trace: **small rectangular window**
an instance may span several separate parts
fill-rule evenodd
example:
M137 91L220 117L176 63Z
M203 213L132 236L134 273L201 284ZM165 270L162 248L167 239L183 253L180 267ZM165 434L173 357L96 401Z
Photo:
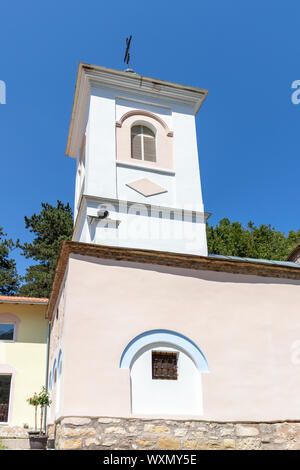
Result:
M11 340L11 342L14 338L14 324L1 324L0 322L0 341L3 340Z
M0 374L0 422L6 422L8 421L9 401L10 396L11 380L11 375L8 375Z
M152 351L152 379L169 380L177 380L177 353L173 353L156 351Z

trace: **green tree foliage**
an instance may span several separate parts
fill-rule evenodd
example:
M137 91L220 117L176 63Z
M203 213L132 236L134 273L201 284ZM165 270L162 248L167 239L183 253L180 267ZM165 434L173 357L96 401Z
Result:
M38 262L27 269L26 275L23 279L24 283L20 288L18 293L25 296L46 297L50 295L53 278L59 250L62 240L71 239L73 230L72 210L69 204L64 205L61 201L57 201L57 205L53 206L47 203L42 203L42 211L38 214L34 214L29 218L25 216L25 226L35 235L32 243L17 244L26 258L31 258ZM300 231L290 231L287 236L268 225L255 226L254 222L249 222L245 228L240 222L230 222L229 218L224 218L214 227L207 224L207 231L208 253L215 254L262 259L279 260L285 260L289 254L300 242ZM1 240L4 236L0 228L0 293L7 294L15 292L18 286L18 280L14 260L8 260L9 251L13 246L12 240ZM7 271L1 266L6 266Z
M15 260L8 258L11 251L15 246L14 242L10 239L6 239L6 234L4 234L2 229L0 226L0 295L15 295L18 289L19 285L19 278L17 274L16 265Z
M72 210L69 204L64 205L61 201L58 201L56 206L46 203L42 203L42 211L38 214L34 214L29 218L25 216L25 226L35 235L32 243L17 244L22 251L22 254L27 258L32 258L39 263L28 268L23 279L24 283L19 290L19 295L38 297L48 297L50 293L56 264L60 246L63 240L71 239L73 228Z
M207 231L208 253L215 254L273 260L285 260L291 252L300 242L300 229L296 232L291 230L286 237L282 232L276 230L270 225L263 225L256 227L253 222L248 222L246 229L240 222L231 222L228 218L224 218L214 227L207 224Z

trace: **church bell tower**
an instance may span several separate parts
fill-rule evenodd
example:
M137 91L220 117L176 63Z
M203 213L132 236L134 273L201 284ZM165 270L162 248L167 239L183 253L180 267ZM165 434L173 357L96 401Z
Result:
M77 160L74 218L74 241L97 244L201 255L207 256L207 247L205 222L208 216L204 211L199 170L195 117L208 92L205 90L145 77L131 72L125 72L79 63L78 73L66 154Z

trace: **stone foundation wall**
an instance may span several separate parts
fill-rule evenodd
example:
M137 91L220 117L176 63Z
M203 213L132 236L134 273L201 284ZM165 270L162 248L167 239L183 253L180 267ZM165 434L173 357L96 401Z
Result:
M148 450L156 449L185 450L201 450L205 449L220 450L252 450L294 449L300 450L300 423L213 423L196 421L130 419L75 417L68 417L62 419L49 429L49 434L55 437L55 449L78 449L133 450L139 449Z
M18 438L28 438L28 429L23 428L25 427L18 426L0 425L0 438L13 438L11 437Z

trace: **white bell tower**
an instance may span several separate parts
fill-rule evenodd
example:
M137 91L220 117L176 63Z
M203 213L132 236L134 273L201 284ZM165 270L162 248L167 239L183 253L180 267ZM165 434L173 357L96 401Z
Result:
M79 63L78 73L66 154L77 159L77 167L74 218L75 222L73 240L87 243L202 255L207 255L207 247L205 222L208 216L204 211L200 179L195 122L195 117L208 92L204 90L145 77L131 72L125 72Z

